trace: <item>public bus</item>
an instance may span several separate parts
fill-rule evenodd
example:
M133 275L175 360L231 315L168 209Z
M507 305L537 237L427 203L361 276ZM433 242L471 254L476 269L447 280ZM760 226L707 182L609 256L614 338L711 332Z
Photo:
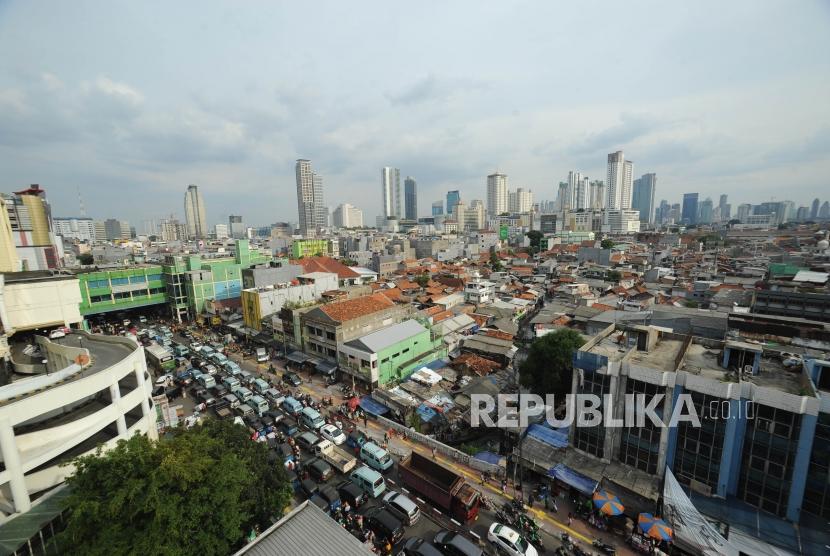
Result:
M144 348L148 364L162 374L173 370L176 366L172 352L164 346L153 344Z

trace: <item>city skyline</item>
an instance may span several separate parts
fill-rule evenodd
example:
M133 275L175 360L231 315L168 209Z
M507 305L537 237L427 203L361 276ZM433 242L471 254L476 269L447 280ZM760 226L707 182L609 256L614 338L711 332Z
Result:
M344 26L345 8L334 3L314 6L313 17L322 40L293 49L303 31L285 21L309 21L313 15L307 6L267 6L254 17L237 12L229 26L222 5L201 5L201 24L181 24L189 10L184 6L159 5L170 17L150 18L123 5L53 6L48 18L37 5L11 2L2 5L0 45L6 53L0 78L0 159L7 184L42 183L61 215L78 214L77 189L81 190L89 214L99 219L113 215L137 222L168 212L160 207L181 206L181 188L197 182L209 208L209 225L224 221L227 214L244 214L250 223L293 219L294 159L308 157L327 179L328 204L360 203L369 221L380 212L376 168L392 163L417 177L420 197L436 200L456 188L467 198L483 198L482 181L495 167L509 174L512 184L532 190L537 199L555 199L557 183L574 167L592 179L605 179L605 155L620 149L636 162L638 172L658 173L662 191L699 191L702 198L727 192L735 205L780 197L783 183L792 201L804 206L827 190L830 109L822 97L830 82L827 59L826 4L808 2L793 10L771 5L741 4L719 5L716 19L707 3L685 7L682 19L666 6L528 6L523 10L461 3L446 9L439 22L429 6L406 6L393 11L359 7ZM388 33L391 28L406 36L428 22L433 41L417 52ZM463 20L471 29L499 25L505 38L496 45L483 36L460 37L451 31ZM600 41L557 57L563 46L581 39L586 20ZM628 31L646 18L662 33L632 39ZM803 29L796 40L777 41L781 27ZM583 74L579 87L560 87L561 75ZM385 86L368 85L381 67L386 73ZM547 33L543 21L561 21L559 34ZM217 62L228 68L222 80L214 77ZM216 28L226 40L219 44L210 40ZM171 74L181 86L169 87ZM328 53L338 48L336 64Z

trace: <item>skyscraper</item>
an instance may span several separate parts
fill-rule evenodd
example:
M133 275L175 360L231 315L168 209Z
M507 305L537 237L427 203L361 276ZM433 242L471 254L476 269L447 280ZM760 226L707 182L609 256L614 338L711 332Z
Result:
M399 169L390 167L382 167L382 189L383 217L389 217L393 216L402 217L401 207L400 182L400 173Z
M305 236L315 234L318 228L325 227L327 220L327 209L324 203L322 177L313 171L310 160L304 159L298 159L295 166L296 176L297 196L300 233Z
M814 219L818 217L819 213L820 206L820 202L819 198L815 198L811 205L810 218Z
M443 200L439 200L432 203L432 216L442 215L443 213L443 208L444 204Z
M408 176L405 180L404 185L405 207L405 218L408 220L417 220L417 216L418 212L417 207L417 187L416 180L413 178Z
M490 216L495 216L508 211L508 179L507 175L499 173L495 173L487 176L487 211Z
M817 217L822 219L826 219L830 218L830 202L826 201L820 206L820 208L818 212Z
M201 193L196 185L188 185L185 195L185 216L188 238L205 238L207 235L207 225L204 202Z
M699 213L698 222L702 224L711 224L713 220L714 205L711 198L707 197L706 199L699 204Z
M681 218L682 222L686 224L696 224L698 216L698 193L685 193L683 197L682 213Z
M743 223L747 222L747 217L751 215L753 211L751 204L746 203L738 205L737 212L736 218Z
M533 196L532 191L521 188L517 188L516 192L508 192L508 211L512 213L529 213L533 205Z
M633 182L632 204L631 208L640 211L640 222L652 223L654 220L654 199L657 181L655 173L648 173Z
M661 224L667 223L670 218L670 213L671 209L669 203L665 199L661 201L659 207L656 214L656 223Z
M455 206L460 202L461 198L459 190L453 190L447 192L446 199L446 215L453 215L454 213Z
M13 238L16 258L9 255L9 261L3 265L14 267L17 270L42 270L59 268L62 264L62 254L58 248L54 232L50 205L47 200L45 191L36 183L28 188L10 195L5 193L7 215Z
M363 227L363 213L359 208L347 203L343 203L336 208L332 215L334 227L344 228Z
M632 193L633 163L625 160L623 150L608 154L607 169L607 202L605 208L612 209L627 209L631 208Z
M731 217L731 206L728 202L728 196L725 194L721 194L719 201L719 221L728 221Z
M601 180L595 180L589 183L589 192L588 207L592 210L600 210L604 208L606 199L605 192L605 183Z

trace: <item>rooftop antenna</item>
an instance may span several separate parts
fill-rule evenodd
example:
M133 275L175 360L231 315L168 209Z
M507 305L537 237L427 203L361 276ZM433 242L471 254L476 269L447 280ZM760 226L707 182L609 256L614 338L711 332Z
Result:
M80 216L82 217L86 217L86 212L84 203L81 194L80 188L81 187L77 186L77 190L79 205Z

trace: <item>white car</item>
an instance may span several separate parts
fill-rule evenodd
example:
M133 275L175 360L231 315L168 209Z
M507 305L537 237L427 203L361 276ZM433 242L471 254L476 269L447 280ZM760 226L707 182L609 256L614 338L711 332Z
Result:
M163 374L156 379L155 383L158 385L165 385L172 381L174 377L170 374Z
M345 434L336 426L333 424L326 424L321 427L320 432L323 437L331 442L336 445L340 445L346 442L347 438Z
M65 329L61 328L56 328L58 329L51 330L48 335L49 339L55 339L64 338L66 335Z
M503 524L497 523L493 523L488 530L488 539L498 552L514 556L538 556L537 550L524 538L519 533Z

